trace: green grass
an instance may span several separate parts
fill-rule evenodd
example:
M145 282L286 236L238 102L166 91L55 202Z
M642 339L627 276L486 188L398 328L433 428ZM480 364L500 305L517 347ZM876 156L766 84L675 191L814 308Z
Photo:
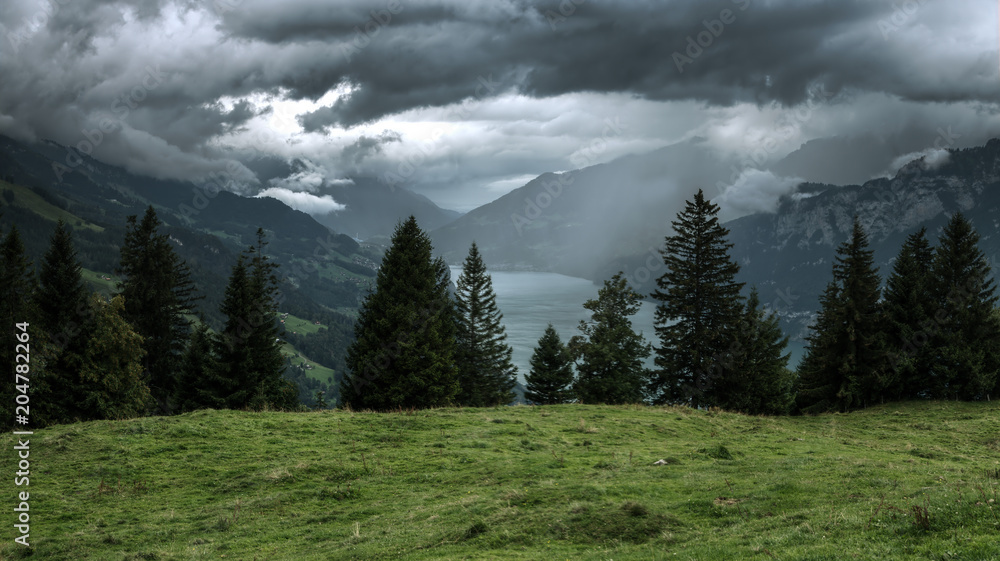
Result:
M289 314L283 321L285 322L282 325L286 331L290 333L295 332L299 334L315 334L322 328L327 328L327 326L321 324L317 325L310 321Z
M13 184L0 180L0 191L8 189L13 191L15 195L12 205L26 208L46 219L55 222L61 219L74 228L83 228L101 232L104 228L82 220L70 212L56 207L26 187Z
M80 271L84 281L90 285L91 289L105 295L116 294L118 291L116 285L116 281L114 276L109 274L101 273L84 268ZM112 277L110 281L104 279L105 276Z
M306 371L307 376L324 383L330 383L330 379L334 377L334 370L322 365L315 361L303 356L295 347L287 343L283 343L281 350L283 355L290 358L293 365L298 365L304 363L312 364L314 368Z
M200 411L177 417L83 423L40 430L31 438L31 538L35 558L51 560L327 559L464 559L683 560L997 559L1000 530L997 514L1000 443L996 404L932 403L888 405L851 414L792 418L764 418L678 408L581 406L450 409L382 414L335 411L292 414ZM7 493L7 538L0 547L3 559L21 559L28 551L13 542L13 492ZM9 476L14 470L13 436L3 435Z

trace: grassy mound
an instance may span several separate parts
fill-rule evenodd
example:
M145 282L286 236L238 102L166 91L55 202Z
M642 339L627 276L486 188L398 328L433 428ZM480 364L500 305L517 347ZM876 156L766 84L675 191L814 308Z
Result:
M176 417L63 425L39 431L31 438L31 549L15 544L11 513L1 558L144 560L231 559L582 559L586 560L663 559L996 559L1000 537L1000 446L996 404L932 403L892 404L851 414L795 418L769 418L661 407L564 406L437 410L380 414L337 411L299 414L201 411ZM10 469L14 467L13 435L3 436ZM9 483L8 514L14 506L14 487Z

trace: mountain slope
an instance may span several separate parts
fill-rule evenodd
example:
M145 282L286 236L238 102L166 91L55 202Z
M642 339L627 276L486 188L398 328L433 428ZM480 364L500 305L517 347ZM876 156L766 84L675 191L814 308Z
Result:
M450 224L431 233L435 248L452 264L464 258L471 241L476 241L485 260L494 269L542 270L595 279L601 264L614 258L659 243L677 209L699 186L713 186L729 173L709 152L692 142L673 145L647 154L623 157L611 162L561 174L544 174L498 199L468 213Z
M353 178L353 184L340 184L324 186L321 192L332 196L334 200L346 206L344 210L332 212L314 217L318 222L334 230L366 240L377 237L388 240L399 221L413 215L424 230L432 230L449 223L460 216L458 212L440 208L429 199L421 195L402 188L393 188L376 180L368 178Z

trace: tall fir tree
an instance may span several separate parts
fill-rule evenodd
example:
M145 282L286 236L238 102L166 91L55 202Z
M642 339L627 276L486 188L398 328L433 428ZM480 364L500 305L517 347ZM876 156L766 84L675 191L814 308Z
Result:
M509 404L514 398L517 369L511 362L512 349L506 342L505 328L502 323L502 314L497 305L491 279L477 247L473 241L456 284L455 300L456 318L456 364L458 372L459 390L456 401L461 405L478 407Z
M186 412L201 409L226 409L225 397L232 389L227 379L221 376L213 337L206 324L200 322L191 334L188 345L181 362L175 401L178 412Z
M342 403L355 409L389 410L399 408L426 408L452 404L459 389L455 357L455 316L447 291L448 285L441 262L433 259L431 240L419 227L414 216L397 226L377 274L375 290L367 296L361 307L355 327L355 340L348 349L347 363L348 371L342 380L340 390Z
M542 405L565 403L573 398L572 389L574 378L572 367L572 358L567 348L562 342L552 324L548 324L530 359L531 371L526 377L525 399L530 403Z
M17 227L13 225L0 244L0 325L2 325L3 343L0 347L0 364L4 370L0 408L0 428L10 428L14 422L16 385L18 381L15 370L17 364L25 364L16 360L18 354L23 354L16 347L19 341L15 336L28 332L28 349L34 346L37 352L42 349L39 344L31 340L31 334L36 330L30 326L35 322L35 315L33 296L36 286L31 262L28 258ZM28 323L28 330L20 330L15 325ZM34 395L34 390L29 383L29 396Z
M755 286L747 299L733 348L734 358L732 368L727 368L727 375L714 389L713 396L716 404L725 409L753 415L765 414L770 415L788 414L794 400L793 388L795 380L794 375L787 367L790 355L785 352L788 340L782 333L778 317L773 313L767 314L761 306Z
M247 342L252 327L251 323L253 308L249 275L245 255L241 254L232 268L220 311L226 320L222 330L214 342L218 359L217 366L220 378L217 384L211 384L214 395L210 398L206 396L207 402L219 398L225 408L245 408L249 406L249 398L254 387L251 360L251 351Z
M822 309L813 333L808 339L807 353L800 371L800 405L804 411L813 412L835 409L843 411L876 403L884 399L885 393L895 382L895 373L886 360L884 337L881 327L879 300L881 283L866 234L856 218L853 224L851 239L839 245L833 269L833 280L821 299Z
M178 256L170 245L169 236L158 232L162 224L151 205L140 222L133 216L128 217L125 238L121 250L118 290L124 297L126 318L143 338L143 367L157 413L170 414L173 410L172 398L177 390L177 375L185 345L192 329L186 315L191 313L196 298L189 268Z
M652 295L658 302L655 317L655 328L661 344L656 350L656 370L651 381L650 392L655 402L686 403L694 406L711 405L713 386L733 366L731 350L742 309L741 289L743 285L734 279L740 268L729 256L728 230L720 225L718 217L719 207L707 200L700 188L692 201L687 202L685 208L672 223L675 234L667 237L665 249L661 250L667 270L657 281L657 289Z
M922 228L907 237L893 265L893 269L887 280L882 305L883 330L886 335L887 365L897 373L899 383L887 389L886 398L894 400L927 397L931 382L931 367L935 353L933 345L928 344L932 333L936 331L933 318L934 310L933 278L931 271L933 260L933 251L926 237L926 229Z
M50 245L42 260L39 272L39 286L35 294L35 304L38 314L38 329L34 338L48 347L49 351L40 377L38 369L34 369L39 387L46 389L44 396L39 395L39 400L47 404L50 423L72 422L77 419L92 418L84 409L80 373L88 334L91 329L92 314L82 276L82 266L77 258L70 230L60 219L50 240Z
M240 255L232 270L221 312L228 318L216 344L219 370L224 381L214 385L224 392L223 397L228 408L237 409L292 409L298 406L298 391L283 377L285 361L281 353L280 332L277 305L278 283L275 271L277 267L264 252L266 244L263 229L258 229L256 244Z
M934 255L933 270L935 300L939 307L934 316L939 325L933 341L937 352L933 365L930 392L934 397L952 399L977 400L986 399L996 386L1000 357L1000 326L994 313L997 303L996 284L992 278L990 266L978 245L980 237L971 224L961 213L955 213L944 228Z
M250 361L254 368L256 389L251 396L249 404L253 409L270 408L288 410L297 408L299 404L297 387L283 376L287 363L281 352L282 344L278 305L280 296L277 272L279 267L265 251L268 244L264 230L258 227L256 244L248 250L250 261L249 280L252 302L252 328L247 340L250 350Z
M643 402L646 398L646 389L649 382L649 372L644 365L644 361L652 352L652 348L641 335L634 332L630 317L638 313L642 297L629 286L623 275L620 271L599 290L598 298L586 301L584 308L592 312L591 322L581 321L579 327L583 335L573 337L570 342L570 351L575 360L578 375L573 388L574 395L583 403L599 403L618 404Z
M144 415L152 398L148 387L143 378L142 358L143 354L142 338L124 318L124 301L120 294L109 302L94 293L89 304L93 313L93 319L83 354L79 373L82 392L82 420L103 419L127 419Z

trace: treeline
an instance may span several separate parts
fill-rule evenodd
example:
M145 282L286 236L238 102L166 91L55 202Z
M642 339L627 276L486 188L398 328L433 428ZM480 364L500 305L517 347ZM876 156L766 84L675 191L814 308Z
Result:
M814 413L833 410L845 411L891 400L918 399L988 400L1000 391L1000 313L989 266L978 246L979 237L967 219L956 212L933 249L922 230L907 238L883 290L864 229L855 221L852 238L838 247L831 281L821 299L822 304L798 372L788 370L787 342L776 316L763 308L754 287L744 296L744 284L735 281L740 266L731 258L728 231L718 222L718 208L699 191L678 215L661 252L667 267L652 295L657 303L655 322L659 345L655 347L634 331L630 319L638 310L642 295L629 287L621 272L605 283L597 298L584 303L592 318L579 326L580 334L563 343L551 324L540 338L527 373L525 399L530 403L648 403L714 407L751 414ZM378 410L458 404L476 406L510 403L515 375L490 280L474 242L452 297L447 288L450 274L442 259L433 259L429 240L412 217L397 228L372 292L363 304L341 387L342 401L352 407ZM646 368L646 359L655 353L654 368Z
M202 408L295 409L299 403L297 388L283 376L287 363L280 351L276 266L265 253L267 243L261 229L254 244L242 253L233 268L219 309L226 322L218 333L211 332L203 321L193 322L194 304L198 299L188 266L176 255L151 206L140 221L134 215L128 218L117 268L117 292L109 299L87 291L68 225L59 222L36 272L29 259L17 227L12 227L0 244L0 297L3 303L0 318L4 325L27 324L30 338L29 383L15 387L15 376L6 376L2 398L6 424L14 420L15 391L30 396L32 426L99 419L116 419L152 414L172 414ZM0 346L0 363L13 370L15 363L15 345Z

